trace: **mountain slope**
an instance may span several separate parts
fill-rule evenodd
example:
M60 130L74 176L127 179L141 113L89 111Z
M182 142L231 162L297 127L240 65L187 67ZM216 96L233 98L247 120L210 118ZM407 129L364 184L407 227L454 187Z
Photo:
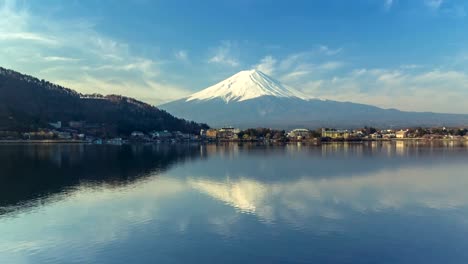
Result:
M176 118L164 111L134 99L115 95L104 96L100 95L90 95L86 96L69 89L26 75L0 67L0 130L12 130L23 131L46 127L48 122L60 121L64 122L73 121L85 121L103 126L112 134L127 134L134 130L140 130L146 132L152 130L177 130L197 133L201 128L206 126Z
M383 126L401 127L406 126L421 126L464 125L468 124L468 115L444 114L413 112L406 112L393 109L384 109L369 105L310 98L291 88L287 88L262 72L254 71L243 71L217 84L185 98L162 105L159 107L175 115L211 125L217 127L228 125L237 126L242 128L263 126L275 128L282 128L307 127L311 128L326 127L338 127Z
M256 98L263 96L271 96L285 98L291 98L308 99L307 96L291 88L286 87L265 74L257 70L250 70L248 71L242 71L232 76L225 80L194 94L187 98L186 101L203 100L209 100L217 98L220 98L227 103L232 102L239 102Z

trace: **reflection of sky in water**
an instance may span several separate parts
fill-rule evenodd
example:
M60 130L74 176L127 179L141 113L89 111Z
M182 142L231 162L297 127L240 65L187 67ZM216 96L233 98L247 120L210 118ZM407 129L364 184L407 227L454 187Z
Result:
M209 146L199 151L208 158L177 164L163 172L129 184L110 188L107 184L81 184L66 193L57 193L43 199L34 206L0 216L0 263L24 263L51 262L61 263L67 259L75 262L124 263L128 261L145 262L192 262L196 261L239 262L335 261L349 263L418 263L458 263L468 257L465 249L468 245L468 187L467 165L468 152L466 148L410 148L396 145L375 147L326 145L322 147L291 146L272 148L225 148ZM54 162L62 158L54 155Z

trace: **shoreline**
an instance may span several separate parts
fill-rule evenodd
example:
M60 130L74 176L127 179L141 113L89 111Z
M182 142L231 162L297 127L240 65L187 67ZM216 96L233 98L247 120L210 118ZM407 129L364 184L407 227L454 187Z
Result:
M90 143L86 141L74 140L0 140L0 144L87 144Z
M230 143L259 143L282 144L292 144L296 143L311 144L326 144L347 143L360 144L372 142L423 142L427 143L434 142L458 142L462 143L464 142L468 143L468 139L436 139L414 138L404 138L402 139L365 139L358 141L337 140L335 141L299 141L277 142L251 141L231 140L209 141L189 141L173 142L176 143L194 143L207 144ZM0 145L15 144L81 144L100 145L102 144L94 144L88 141L78 140L0 140ZM128 142L127 144L163 144L167 143L174 144L170 142ZM102 145L123 145L121 144L109 144L103 143Z

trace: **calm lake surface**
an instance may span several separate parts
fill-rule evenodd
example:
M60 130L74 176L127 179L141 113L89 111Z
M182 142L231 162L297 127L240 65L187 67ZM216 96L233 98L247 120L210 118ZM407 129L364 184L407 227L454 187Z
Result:
M423 144L394 142L390 143L267 146L263 145L160 145L146 146L42 145L0 145L0 263L380 263L468 263L468 143Z

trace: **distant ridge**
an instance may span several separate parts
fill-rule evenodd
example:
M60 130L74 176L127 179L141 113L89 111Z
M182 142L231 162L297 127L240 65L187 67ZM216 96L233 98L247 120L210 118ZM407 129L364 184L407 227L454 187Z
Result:
M247 70L238 73L214 85L181 99L158 106L177 116L205 123L215 127L227 125L237 126L241 128L256 127L286 128L303 127L311 128L328 127L344 127L349 128L367 126L391 127L420 126L468 126L468 115L454 114L441 114L426 112L407 112L394 109L384 109L369 105L347 102L340 102L315 98L307 96L295 89L286 86L262 72L257 70Z
M89 123L98 124L104 128L102 132L111 135L127 135L135 130L146 132L153 130L178 130L184 132L198 133L201 128L207 128L205 125L177 118L166 112L150 105L132 98L116 95L109 95L105 96L97 94L89 95L84 95L70 89L11 70L0 67L0 130L26 131L47 127L49 122L60 121L64 122L75 121L84 121Z

